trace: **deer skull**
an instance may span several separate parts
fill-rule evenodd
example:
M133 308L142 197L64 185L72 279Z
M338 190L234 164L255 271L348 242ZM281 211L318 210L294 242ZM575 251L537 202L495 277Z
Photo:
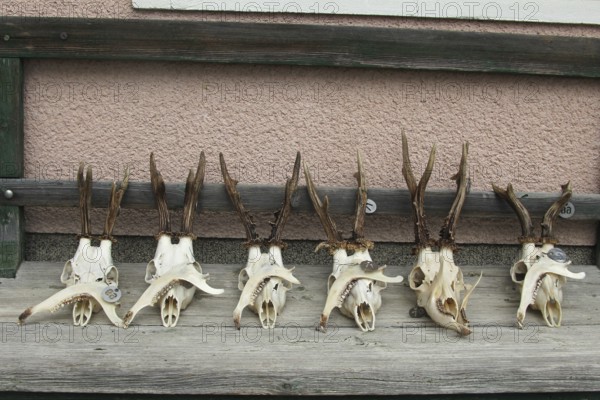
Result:
M292 197L297 187L301 158L299 152L297 154L292 177L287 181L282 208L275 213L276 221L271 223L272 229L270 237L263 242L255 231L255 226L252 215L245 209L236 186L238 182L231 178L228 172L223 154L220 154L220 163L226 191L241 220L246 232L248 252L248 260L245 268L240 271L238 282L238 288L242 293L233 314L233 318L236 328L240 330L241 316L244 308L248 307L257 314L263 328L268 329L275 327L277 317L282 311L286 302L286 294L293 284L301 284L292 274L293 268L287 270L284 266L281 252L285 245L281 239L283 228L291 212ZM262 252L261 247L263 245L268 248L268 252Z
M328 280L328 294L325 306L322 313L320 327L325 330L328 319L332 310L337 307L343 315L354 320L358 327L363 331L371 331L375 330L376 314L382 304L381 291L387 287L387 283L399 283L403 281L403 276L390 277L383 274L385 266L376 267L373 263L367 248L358 248L349 257L345 249L336 249L333 254L334 264L333 271Z
M409 276L409 285L417 294L417 305L424 308L431 319L439 325L456 331L462 335L467 335L471 333L466 315L466 309L469 298L479 280L473 286L465 284L461 269L454 263L452 250L445 248L441 251L433 251L429 246L420 250L418 254L418 259ZM466 289L465 296L461 303L461 292Z
M92 246L89 210L91 206L92 169L88 166L86 179L83 175L84 166L81 162L78 174L78 182L80 193L80 206L82 225L82 232L78 247L73 258L65 263L61 277L61 281L67 287L39 304L29 308L20 315L19 320L21 324L30 316L38 312L47 311L53 312L69 304L73 304L73 322L75 326L86 326L91 319L93 313L103 310L111 322L117 326L121 325L121 320L116 313L116 308L121 295L118 286L118 271L113 262L111 253L113 240L112 232L119 209L121 200L127 187L129 175L127 170L119 190L113 182L109 208L104 231L99 246Z
M260 246L251 246L248 250L249 254L246 267L240 271L238 284L238 288L242 291L238 304L234 312L234 321L239 330L242 310L247 306L258 315L263 328L274 328L278 315L284 308L286 301L286 292L292 288L292 284L301 284L292 274L293 268L289 269L284 268L281 253L281 248L277 246L270 246L268 253L261 253Z
M162 324L166 327L176 327L181 311L187 308L193 298L197 288L207 293L215 295L222 294L224 289L215 289L207 284L209 274L203 274L201 266L194 258L193 245L194 236L192 226L197 204L197 199L203 183L205 166L205 157L202 151L196 174L190 170L186 186L182 233L177 235L170 232L170 224L168 210L165 197L165 186L162 177L156 167L153 154L151 154L150 165L152 185L159 213L159 232L155 257L147 264L145 280L150 285L126 315L123 323L126 328L139 311L148 306L160 305ZM173 243L174 237L178 237L178 243Z
M563 195L547 210L542 223L542 235L539 240L534 236L533 227L529 213L515 194L513 187L509 184L506 190L493 186L494 192L500 197L506 200L516 213L521 223L522 235L519 239L522 247L520 260L515 263L510 271L511 278L521 292L521 299L517 314L517 324L522 329L527 309L531 305L532 309L541 311L544 320L549 327L560 327L562 320L562 301L563 297L562 288L566 282L567 278L578 279L585 279L585 272L575 273L569 271L568 267L571 263L564 251L556 247L557 240L553 235L553 224L559 211L569 200L572 194L570 182L562 187ZM536 242L541 242L542 246L536 246Z
M313 205L328 238L327 242L320 244L316 249L328 248L333 257L333 270L328 280L328 293L325 306L321 315L319 327L322 331L326 330L328 321L331 311L335 308L339 308L342 314L354 320L359 328L363 331L371 331L375 330L376 313L382 305L381 291L386 288L387 283L400 283L404 278L400 276L392 277L384 275L385 266L376 266L370 257L369 250L374 244L364 238L364 222L367 198L366 184L360 154L358 154L358 172L356 176L358 184L355 223L351 240L347 241L343 239L328 211L329 200L326 196L322 204L306 165L304 167L307 189ZM348 251L352 252L349 256Z
M471 333L466 315L466 309L469 298L482 277L473 286L465 284L462 271L454 262L453 254L455 247L454 231L463 205L466 197L468 178L467 158L468 150L468 144L463 145L463 151L459 171L455 178L457 182L457 193L450 212L440 233L440 238L436 243L429 238L424 211L424 201L425 189L432 172L435 158L435 145L431 151L428 164L418 184L415 179L410 162L406 137L403 132L402 136L403 158L403 173L411 195L415 224L415 236L417 255L417 261L409 276L409 286L416 292L417 300L417 306L424 308L431 319L439 325L456 331L461 335L467 335ZM439 251L431 250L434 243L439 247ZM463 299L461 299L462 291L466 291Z

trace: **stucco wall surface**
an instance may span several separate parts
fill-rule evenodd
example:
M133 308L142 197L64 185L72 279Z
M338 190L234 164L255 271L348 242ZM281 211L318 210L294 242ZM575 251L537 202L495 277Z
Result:
M411 143L413 165L419 174L423 169L430 146L437 142L438 156L429 188L454 188L450 178L456 171L462 141L470 141L470 168L473 190L490 190L491 181L505 186L510 181L521 191L559 191L559 185L570 179L576 192L600 193L600 80L473 73L457 73L279 66L219 65L193 63L33 60L25 62L25 121L26 177L42 179L73 179L79 160L94 164L96 179L116 179L126 163L131 166L133 180L149 180L148 155L153 150L166 181L182 181L202 150L207 153L207 182L221 182L217 154L224 151L233 176L241 182L283 184L298 150L310 166L318 185L353 186L356 149L362 151L369 187L406 187L401 175L400 132L405 129ZM337 24L549 34L600 37L600 27L394 18L294 15L275 15L133 11L128 0L96 2L40 2L35 6L23 1L3 4L2 14L104 18L172 18L209 20ZM474 243L514 243L519 231L517 219L489 221L462 219L458 233L458 241ZM33 208L26 210L28 232L78 232L78 211ZM412 227L406 219L374 216L367 220L367 234L376 241L412 241ZM195 228L202 237L241 237L243 232L234 214L203 214ZM151 235L156 229L156 214L150 211L124 210L117 225L116 234ZM596 224L561 220L558 233L565 244L594 245ZM295 215L286 228L286 237L297 239L316 239L324 237L315 217ZM94 214L95 228L101 229L102 210ZM268 231L266 214L259 229ZM350 230L350 220L339 224ZM431 221L432 231L441 221Z

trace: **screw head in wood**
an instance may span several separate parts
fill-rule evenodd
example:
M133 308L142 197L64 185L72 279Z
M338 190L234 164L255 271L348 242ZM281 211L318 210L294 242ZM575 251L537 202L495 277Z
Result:
M4 194L4 197L7 199L12 199L14 195L13 191L9 189L5 190L3 190Z

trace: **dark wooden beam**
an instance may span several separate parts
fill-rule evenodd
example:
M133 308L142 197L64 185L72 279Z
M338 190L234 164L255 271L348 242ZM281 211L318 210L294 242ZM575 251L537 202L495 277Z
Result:
M40 181L32 179L0 179L0 185L11 189L14 194L12 199L0 198L0 205L66 207L78 207L78 193L75 181ZM246 206L249 210L272 212L279 208L283 199L283 186L239 184L238 188ZM467 197L462 215L467 216L502 217L516 218L513 211L492 192L471 192ZM410 197L406 189L390 189L372 188L368 190L369 198L377 203L377 214L411 216ZM199 209L206 211L234 211L222 184L206 184L202 190L199 202ZM154 209L154 200L149 182L131 182L122 202L123 208ZM318 188L320 194L329 196L331 212L341 214L353 214L355 206L355 188ZM600 194L574 194L571 200L575 205L576 213L572 218L579 220L600 220ZM456 194L453 190L431 191L426 193L426 207L428 215L445 215L450 208ZM556 200L557 193L529 193L521 200L534 217L542 216L550 205ZM171 183L166 185L167 193L167 201L170 208L178 209L183 207L184 191L184 183ZM107 207L111 182L93 182L93 206L98 207ZM300 187L292 201L295 212L314 212L305 187Z
M0 178L19 178L23 176L23 155L23 73L21 60L17 58L0 58L0 171ZM22 206L9 204L0 208L0 277L14 277L23 258L24 244L24 222ZM0 197L6 199L10 192L5 195L5 184L0 184Z
M359 67L434 70L470 71L571 76L600 77L600 38L595 38L434 30L424 30L351 26L202 22L196 21L45 18L3 17L0 22L0 57L148 60L194 61L224 63L279 64L318 66Z

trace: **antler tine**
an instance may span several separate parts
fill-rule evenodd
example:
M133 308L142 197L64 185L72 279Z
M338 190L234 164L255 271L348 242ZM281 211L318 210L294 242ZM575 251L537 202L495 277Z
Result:
M170 233L171 231L169 212L166 201L166 193L165 184L161 174L157 169L153 153L150 154L150 163L151 183L159 216L159 235L162 233Z
M403 163L402 172L406 182L409 191L411 195L411 203L413 210L415 225L415 232L416 252L420 249L432 246L434 243L430 238L425 215L424 204L424 199L426 186L431 176L435 160L436 150L436 146L433 145L430 152L429 160L418 184L417 184L413 173L409 155L407 138L404 132L402 132L402 145Z
M196 212L199 194L203 186L205 174L205 166L206 162L203 150L200 155L195 175L192 169L190 169L187 180L184 201L184 207L182 219L182 234L189 236L194 237L193 230L193 223Z
M565 184L566 185L561 185L562 194L549 208L545 214L541 225L542 229L541 234L541 239L542 243L550 243L555 244L559 241L554 237L553 232L553 224L559 212L570 199L572 195L572 190L570 181Z
M343 240L341 234L337 229L334 221L329 213L329 200L326 195L322 203L320 199L313 182L307 165L304 163L304 173L307 186L307 190L315 211L324 229L328 242L326 243L332 251L343 246ZM319 246L317 250L321 247Z
M534 228L528 211L517 197L514 191L512 184L508 184L507 189L505 190L493 184L492 185L493 190L500 198L504 199L515 212L520 222L522 234L519 238L519 243L533 243L537 242L534 232Z
M103 234L101 238L104 239L113 240L112 233L118 215L120 210L120 205L123 197L127 189L129 180L129 167L126 167L123 178L118 188L113 180L110 199L109 208L106 219Z
M455 229L463 206L466 198L468 184L469 178L467 161L469 144L467 142L463 144L462 151L462 155L458 173L451 179L456 180L457 188L455 198L449 213L440 232L440 238L437 244L441 247L446 247L455 248Z
M81 237L85 237L89 238L92 236L90 215L92 191L92 167L88 166L85 178L84 177L84 171L85 167L83 162L81 161L78 172L78 184L80 199L79 199L81 218Z
M369 249L373 247L373 243L364 239L364 229L366 210L368 195L366 187L366 181L364 172L362 158L359 150L357 152L357 163L358 171L353 175L357 180L356 210L355 215L355 221L352 236L352 241L359 247L365 247Z
M256 226L251 215L245 208L241 200L241 196L237 190L236 186L238 182L230 177L229 173L228 173L224 157L222 153L219 154L222 175L224 180L225 188L232 203L238 214L246 232L247 246L260 245L261 241L255 230Z
M266 241L267 245L272 245L284 248L285 246L281 238L284 227L291 212L292 202L292 197L297 188L299 178L301 161L301 155L298 151L294 164L292 177L286 181L285 193L282 208L274 213L275 218L275 222L269 222L272 227L270 236Z

